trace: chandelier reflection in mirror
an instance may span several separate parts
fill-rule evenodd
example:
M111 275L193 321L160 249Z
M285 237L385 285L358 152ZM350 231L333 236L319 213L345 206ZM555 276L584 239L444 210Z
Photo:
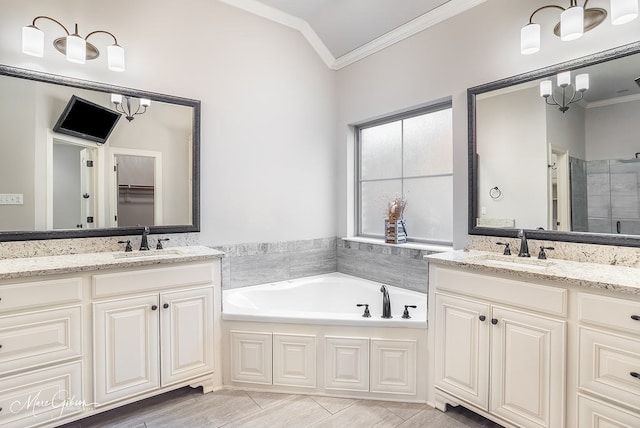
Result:
M582 6L578 6L578 0L570 0L567 8L557 5L546 5L534 10L530 16L529 23L521 29L521 54L526 55L535 53L540 50L540 24L534 23L533 18L540 11L551 8L561 10L560 21L554 28L554 34L564 41L569 41L578 39L586 32L600 25L608 15L607 10L597 7L587 8L589 0L585 0ZM638 0L610 0L610 6L611 24L620 25L633 21L638 15Z
M548 105L553 105L558 106L560 111L564 113L569 109L569 105L583 99L584 92L589 89L589 75L586 73L576 75L575 84L571 85L571 76L569 71L557 74L557 84L560 89L560 95L557 100L551 79L540 82L540 94L545 100Z
M22 49L23 53L33 56L40 57L44 57L44 32L35 24L39 20L47 20L57 24L65 31L66 36L56 38L53 42L55 49L66 56L67 60L74 63L84 64L88 60L92 60L98 58L100 53L96 46L89 42L88 39L93 36L100 33L105 34L113 38L114 44L107 46L107 60L109 70L121 72L125 70L124 53L124 49L119 45L115 36L110 32L103 30L99 30L91 32L84 38L78 34L78 24L75 24L74 32L72 35L65 26L57 20L47 16L37 16L33 21L31 25L23 27L22 32Z
M137 99L137 107L134 112L134 108L133 104L135 99L128 96L124 96L119 94L111 94L111 101L114 105L116 111L125 115L126 119L130 122L133 120L135 115L140 115L145 113L147 109L150 105L150 100L142 98Z

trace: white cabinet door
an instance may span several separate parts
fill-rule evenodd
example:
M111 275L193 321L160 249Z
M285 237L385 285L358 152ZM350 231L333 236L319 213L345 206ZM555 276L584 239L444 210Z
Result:
M325 385L326 389L334 390L369 391L369 338L333 337L327 336L325 339Z
M159 336L158 295L145 296L93 304L94 322L94 384L96 407L159 387Z
M564 398L565 322L531 314L499 307L493 307L491 325L491 412L524 427L564 427Z
M488 376L489 352L488 337L490 308L487 304L471 300L436 293L435 370L435 381L436 387L479 406L484 409L488 409L488 401L489 381Z
M213 289L208 287L176 292L164 293L160 295L161 327L161 353L162 361L161 384L164 386L202 374L213 371Z

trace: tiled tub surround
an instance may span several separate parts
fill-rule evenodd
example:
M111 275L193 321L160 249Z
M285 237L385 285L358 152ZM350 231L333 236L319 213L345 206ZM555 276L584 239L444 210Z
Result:
M293 241L262 243L248 243L213 247L225 253L225 257L222 260L222 278L223 288L235 288L328 273L336 272L337 267L336 250L336 237Z

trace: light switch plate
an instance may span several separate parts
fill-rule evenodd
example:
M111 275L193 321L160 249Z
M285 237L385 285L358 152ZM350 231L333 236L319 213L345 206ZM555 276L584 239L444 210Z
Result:
M0 194L0 205L22 205L23 203L23 194Z

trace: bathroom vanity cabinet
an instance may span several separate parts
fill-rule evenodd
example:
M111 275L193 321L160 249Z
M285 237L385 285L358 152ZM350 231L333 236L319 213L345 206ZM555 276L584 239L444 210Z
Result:
M110 260L104 264L92 262L80 272L20 277L0 280L0 426L54 426L187 385L202 386L205 393L221 386L221 375L215 371L220 364L216 359L220 311L220 264L217 253L203 247L200 256L196 249L187 256L161 257L160 263L152 257L114 263Z
M463 405L508 427L640 427L640 319L640 294L632 287L604 286L578 278L567 277L566 272L583 267L582 275L588 276L583 263L558 261L550 262L566 275L555 277L554 269L543 264L519 271L516 266L504 269L472 259L477 254L431 256L429 303L429 343L434 351L433 374L430 383L431 399L438 409L445 411L447 405Z

